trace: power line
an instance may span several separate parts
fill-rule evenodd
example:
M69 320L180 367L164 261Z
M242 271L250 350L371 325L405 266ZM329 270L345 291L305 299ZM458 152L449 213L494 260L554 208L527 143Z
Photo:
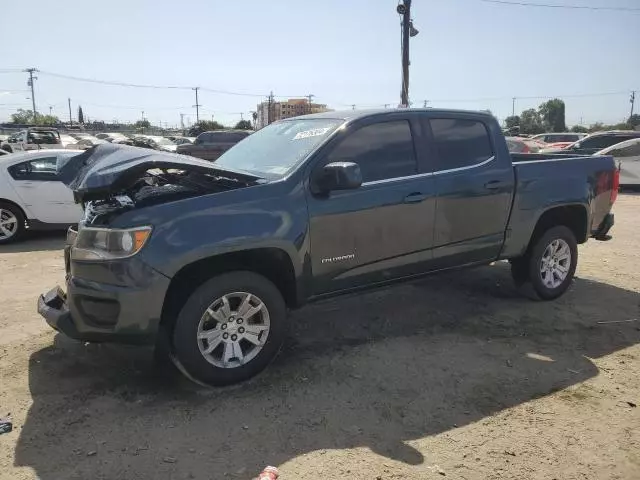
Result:
M113 86L138 88L159 89L191 90L195 87L178 85L162 85L142 84L118 81L104 80L95 79L62 74L46 71L40 71L41 74L63 79L82 82ZM226 90L215 89L207 87L198 87L200 90L212 93L237 96L258 97L264 97L264 93L258 93L238 92ZM288 97L297 97L294 95L278 95L283 98ZM301 95L298 97L303 97L306 95Z
M632 12L640 12L640 8L626 7L605 7L595 6L577 5L555 4L524 2L505 0L478 0L486 3L490 3L516 6L535 7L548 8L571 9L591 10L600 11L609 11Z

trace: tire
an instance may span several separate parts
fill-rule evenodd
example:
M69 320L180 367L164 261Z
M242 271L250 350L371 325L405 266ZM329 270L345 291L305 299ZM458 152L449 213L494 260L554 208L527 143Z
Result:
M21 238L25 231L25 216L20 208L13 204L5 202L0 202L0 222L2 222L2 228L0 228L0 245L15 242ZM10 234L6 233L9 231L13 232Z
M551 300L560 297L568 288L571 283L574 276L578 257L577 242L575 236L571 230L564 226L557 226L549 229L536 240L530 252L529 265L529 279L535 291L540 298L544 300ZM544 276L542 271L543 263L543 258L548 258L549 250L555 245L559 245L559 257L551 257L555 260L561 257L563 252L567 250L570 256L569 260L561 260L558 266L566 268L566 275L563 280L557 276L558 270L554 272L547 271ZM551 286L548 281L550 277L555 285Z
M1 148L8 153L13 153L12 148L10 147L11 146L5 145Z
M239 271L215 276L196 289L188 299L178 315L173 334L173 345L175 355L188 374L200 381L215 386L228 385L244 381L258 374L275 358L281 347L286 334L287 311L283 297L275 285L263 276L247 271ZM228 303L225 310L223 298L227 298Z

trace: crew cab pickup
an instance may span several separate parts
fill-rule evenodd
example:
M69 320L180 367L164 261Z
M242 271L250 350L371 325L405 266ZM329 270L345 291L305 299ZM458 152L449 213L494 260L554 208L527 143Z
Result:
M66 250L66 292L58 286L38 299L38 309L52 328L83 341L120 341L164 345L191 376L216 386L248 379L267 366L279 350L286 333L287 309L299 307L310 301L373 286L379 286L453 268L509 260L516 284L530 283L541 300L555 299L567 290L575 273L579 245L592 237L605 241L614 221L611 209L617 195L618 172L610 156L510 155L496 119L485 113L430 109L315 114L279 121L239 142L213 163L185 156L109 144L100 145L68 160L59 170L59 178L73 190L76 201L84 205L84 217L77 230L69 230Z

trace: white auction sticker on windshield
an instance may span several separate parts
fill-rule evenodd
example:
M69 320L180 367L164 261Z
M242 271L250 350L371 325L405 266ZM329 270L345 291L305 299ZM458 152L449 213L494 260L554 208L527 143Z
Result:
M327 133L330 129L330 127L325 127L327 128L319 128L305 131L299 132L293 137L293 140L303 139L316 136L321 136Z

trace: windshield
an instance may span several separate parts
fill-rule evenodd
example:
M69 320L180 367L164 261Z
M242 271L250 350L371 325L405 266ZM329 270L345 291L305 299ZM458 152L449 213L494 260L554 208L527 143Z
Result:
M284 176L300 162L317 146L342 124L343 120L331 119L301 119L271 124L249 136L231 148L216 161L216 165L232 169L250 172L265 177L277 177Z

